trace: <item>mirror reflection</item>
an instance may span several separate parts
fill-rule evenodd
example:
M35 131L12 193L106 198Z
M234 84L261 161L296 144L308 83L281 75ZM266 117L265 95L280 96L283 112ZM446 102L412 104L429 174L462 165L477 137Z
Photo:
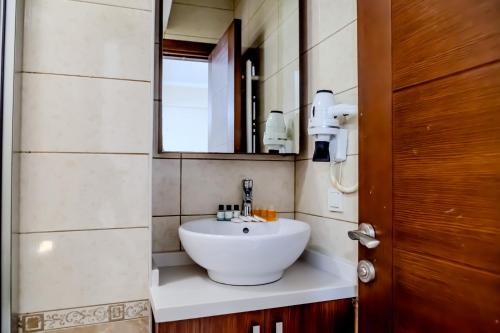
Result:
M163 20L162 102L160 141L163 152L173 151L194 152L299 154L299 107L300 85L299 58L299 0L224 0L175 1L170 5L164 3Z

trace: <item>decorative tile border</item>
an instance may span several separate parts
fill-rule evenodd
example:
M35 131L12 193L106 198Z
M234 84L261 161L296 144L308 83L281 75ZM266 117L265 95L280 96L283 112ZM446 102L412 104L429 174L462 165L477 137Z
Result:
M20 320L21 332L36 332L66 328L80 326L98 324L133 319L144 317L149 317L150 314L149 301L147 300L136 301L84 307L58 310L36 313L32 313L20 315Z

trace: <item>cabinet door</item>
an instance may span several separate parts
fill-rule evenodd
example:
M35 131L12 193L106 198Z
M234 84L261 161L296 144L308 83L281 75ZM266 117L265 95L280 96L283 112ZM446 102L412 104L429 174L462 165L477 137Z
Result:
M277 308L266 310L265 320L266 324L266 329L265 333L303 333L307 331L302 331L301 322L301 306L289 306L291 307Z
M354 308L351 299L308 304L279 308L209 317L155 324L156 333L254 333L253 327L258 326L260 333L349 333L354 332Z
M228 333L232 332L235 333L255 333L253 332L267 333L265 329L265 310L261 311L255 311L247 312L236 314L237 317L236 322L235 331L228 331ZM254 331L254 327L258 327L260 329Z
M301 311L301 332L316 333L347 333L354 332L354 324L355 320L354 315L354 307L352 299L343 299L334 301L314 303L303 305ZM285 331L282 333L289 333Z
M160 323L156 324L155 331L157 333L253 333L253 326L260 326L260 333L267 333L264 326L265 320L265 311L251 311L253 312L238 313L226 315L200 318L170 322Z

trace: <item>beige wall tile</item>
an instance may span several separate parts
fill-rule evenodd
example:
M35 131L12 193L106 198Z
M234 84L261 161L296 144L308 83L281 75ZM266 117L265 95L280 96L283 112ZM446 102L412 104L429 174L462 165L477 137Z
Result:
M199 6L214 8L233 10L233 1L231 0L174 0L173 3L182 4L189 4Z
M94 305L83 307L69 308L52 310L35 313L20 314L20 323L25 332L32 332L37 329L42 328L42 330L59 332L59 330L68 329L74 329L78 326L84 326L91 328L95 325L103 324L115 321L132 320L143 318L145 321L150 315L150 305L149 300L135 300L133 301Z
M25 6L24 49L23 70L29 72L58 73L76 75L118 78L151 81L151 65L153 48L152 23L152 12L111 6L104 6L84 2L60 0L27 0Z
M149 83L142 82L40 74L23 74L23 101L21 150L26 151L77 152L107 152L148 153L150 149L149 133L151 121L151 112L147 109L152 103Z
M269 38L267 38L259 49L260 54L259 58L261 62L260 65L261 72L259 74L262 80L267 80L271 76L278 72L278 35L276 30L270 34Z
M280 106L278 100L279 95L278 84L278 75L273 75L265 81L260 83L260 111L258 112L259 122L265 121L272 110L280 110Z
M173 3L166 32L167 35L172 36L177 36L177 39L185 39L180 36L186 36L208 38L218 40L228 28L233 19L233 12L230 10L225 10L206 7L201 7L177 3Z
M278 0L279 12L279 22L280 24L285 21L288 17L288 16L292 14L293 11L298 10L299 6L299 1L302 1L300 0Z
M151 10L152 8L152 4L153 0L73 0L76 1L87 2L97 4L110 5L114 6L130 8L146 10Z
M309 249L314 250L326 255L333 257L338 257L346 259L356 266L357 262L357 242L350 240L347 235L347 231L357 229L357 225L352 223L346 222L299 213L296 213L296 219L308 223L311 227L311 237L308 246Z
M307 33L307 44L309 48L317 44L340 29L347 24L356 19L356 0L338 0L334 1L330 0L307 0L307 25L306 29Z
M112 322L100 324L63 329L49 331L47 332L62 333L150 333L150 328L149 317L144 317L144 318L122 321Z
M149 225L149 179L148 155L86 154L46 154L30 153L21 155L20 232L53 231L145 226Z
M353 88L357 86L357 36L356 21L349 25L310 50L306 53L307 73L307 92L308 99L307 103L312 103L315 92L320 89L332 89L336 94Z
M255 14L258 9L264 2L264 0L241 0L235 8L235 18L241 19L243 27L248 24L250 20Z
M291 62L299 58L299 14L298 9L287 16L286 20L280 24L277 30L278 32L278 47L279 51L278 64L278 68L281 69L283 68Z
M182 169L182 205L181 210L182 214L212 214L216 212L218 204L241 204L241 182L244 177L251 177L254 181L254 205L263 207L273 205L277 211L288 212L293 211L294 175L294 162L259 161L188 160L183 160Z
M168 217L153 217L152 227L153 243L153 252L161 252L180 251L180 241L178 233L178 229L180 225L180 216L170 216Z
M278 217L281 218L295 219L295 213L278 213Z
M232 160L267 161L294 161L296 157L288 155L284 156L285 155L256 154L248 154L244 153L240 154L231 154L209 153L182 153L182 159L200 159L223 160Z
M152 183L153 195L152 203L153 207L153 216L170 215L180 215L180 178L181 174L180 169L181 164L179 159L153 159L153 167L152 171L153 179Z
M209 215L187 215L181 216L181 224L201 219L210 218L216 218L216 216L215 214L211 214Z
M288 112L296 110L299 108L300 88L300 80L299 63L299 59L297 59L290 63L279 72L277 76L278 84L278 105L279 109L285 112Z
M296 212L306 213L357 223L358 219L358 193L344 194L343 199L344 211L340 213L338 212L329 212L328 207L327 196L328 190L331 186L329 174L330 163L314 162L310 160L302 160L296 162L296 173L295 177L296 181L295 206ZM344 163L343 176L343 184L349 186L358 182L358 173L357 171L358 155L350 155Z
M102 230L87 231L21 234L20 239L20 312L23 313L117 302L144 299L148 297L148 272L150 253L150 230L146 228Z
M277 29L278 23L278 0L264 0L261 6L259 6L254 15L250 19L247 24L243 23L243 30L247 30L243 37L247 39L244 44L256 47L260 45Z

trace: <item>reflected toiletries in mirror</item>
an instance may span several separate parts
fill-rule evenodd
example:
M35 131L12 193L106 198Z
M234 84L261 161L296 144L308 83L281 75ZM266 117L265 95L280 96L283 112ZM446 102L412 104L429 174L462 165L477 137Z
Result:
M234 9L231 1L209 0L199 3L181 3L174 0L169 10L164 10L161 81L162 100L160 142L161 152L260 153L285 154L299 154L299 102L300 91L299 52L299 0L272 1L236 0Z

